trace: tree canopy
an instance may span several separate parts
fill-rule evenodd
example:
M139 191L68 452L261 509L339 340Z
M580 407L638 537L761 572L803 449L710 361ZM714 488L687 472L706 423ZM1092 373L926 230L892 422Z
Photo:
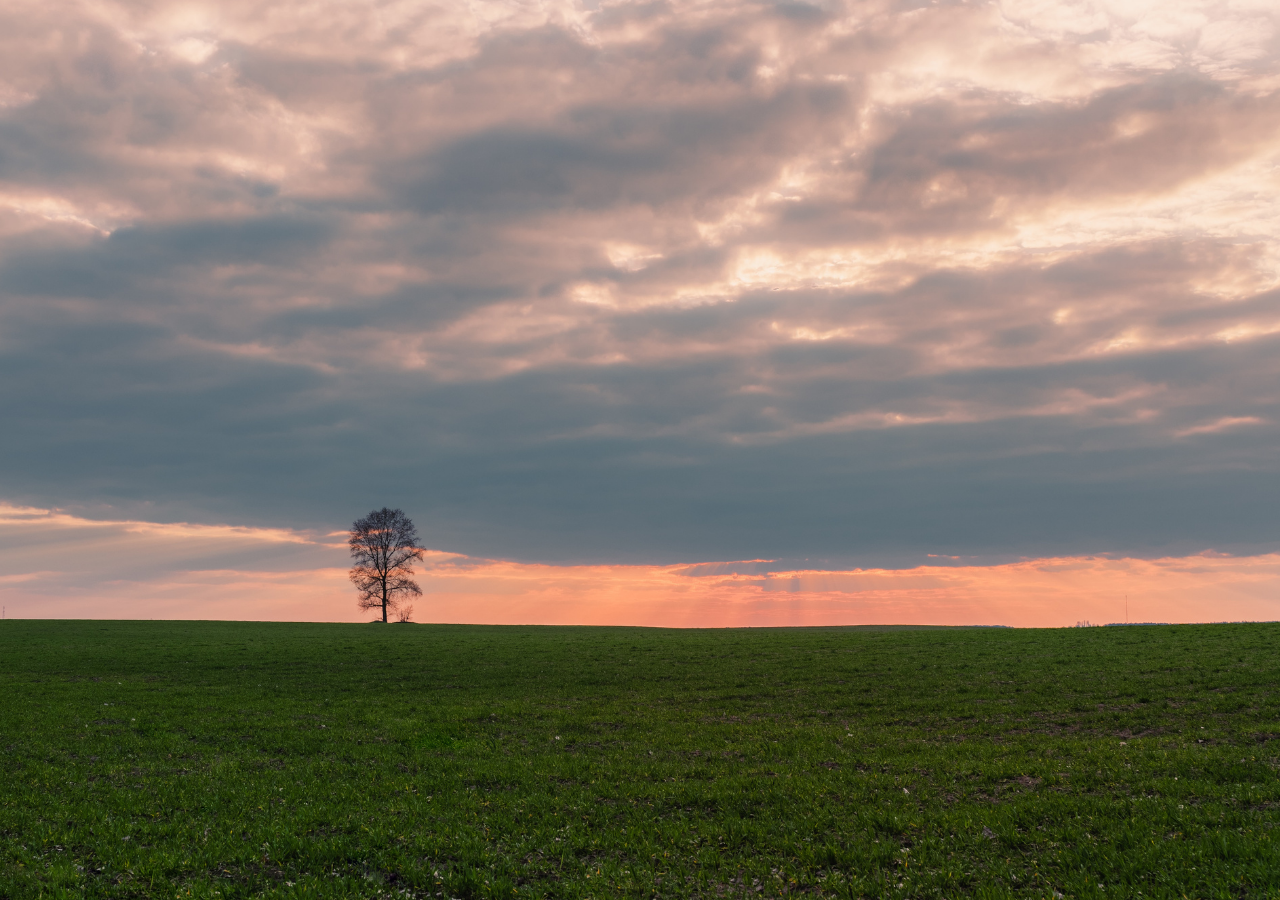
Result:
M383 507L353 522L348 542L351 555L355 562L348 576L359 592L358 603L360 610L380 610L382 623L388 622L389 613L399 611L399 621L408 621L413 609L404 602L411 596L421 596L422 591L413 578L413 562L423 559L424 549L419 545L416 527L402 510Z

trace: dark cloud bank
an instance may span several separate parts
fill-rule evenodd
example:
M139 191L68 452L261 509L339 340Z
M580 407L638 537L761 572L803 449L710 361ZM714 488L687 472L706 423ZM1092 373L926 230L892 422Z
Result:
M1180 57L1134 62L1125 49L1151 42L1131 20L1097 32L1038 33L1015 18L999 39L988 8L734 4L688 12L660 4L623 4L481 23L442 8L422 38L303 17L272 32L248 7L187 31L158 19L64 22L31 8L26 30L55 36L52 53L8 38L5 105L0 110L0 497L95 515L335 529L376 504L402 505L434 546L479 556L534 560L663 562L764 558L903 565L946 553L1001 560L1021 555L1261 552L1280 542L1280 300L1276 246L1280 106L1274 41L1241 19L1254 44L1169 41Z

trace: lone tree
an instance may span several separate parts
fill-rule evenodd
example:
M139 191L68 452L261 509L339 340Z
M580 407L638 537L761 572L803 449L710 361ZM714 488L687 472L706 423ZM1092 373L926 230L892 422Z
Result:
M422 592L412 577L413 561L423 559L424 548L420 547L415 526L402 510L383 508L353 522L348 543L355 563L348 576L359 592L358 605L361 610L381 610L381 622L387 623L389 611L401 609L400 621L407 621L413 607L401 608L406 595L421 596Z

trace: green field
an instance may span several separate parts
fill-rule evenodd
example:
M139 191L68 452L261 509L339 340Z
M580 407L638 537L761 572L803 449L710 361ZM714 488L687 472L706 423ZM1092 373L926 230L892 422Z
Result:
M593 628L6 621L0 632L0 897L788 897L1280 897L1280 625L1159 626L1053 630L804 629L695 631Z

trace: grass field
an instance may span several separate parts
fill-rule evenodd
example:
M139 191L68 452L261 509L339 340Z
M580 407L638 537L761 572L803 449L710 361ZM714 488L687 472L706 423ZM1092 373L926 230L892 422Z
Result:
M1280 627L1276 625L1164 626L1054 630L931 630L843 629L687 631L588 628L6 621L0 632L0 897L786 897L1280 897Z

